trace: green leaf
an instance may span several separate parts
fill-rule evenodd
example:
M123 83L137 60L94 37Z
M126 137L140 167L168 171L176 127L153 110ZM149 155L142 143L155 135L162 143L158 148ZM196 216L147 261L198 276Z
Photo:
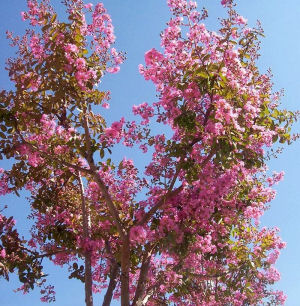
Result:
M208 55L205 55L202 59L203 62L209 59L210 58L210 54L206 54Z
M221 78L224 82L225 83L227 83L227 78L220 72L219 74Z
M203 78L207 78L205 79L209 78L209 75L204 71L199 71L201 72L197 72L196 75L202 77Z
M83 40L81 35L76 34L75 36L75 40L77 43L81 43L82 41Z
M103 159L105 155L104 149L100 149L100 155L101 159Z
M277 119L280 114L280 112L276 109L275 109L272 114L272 117Z
M0 137L4 139L6 139L6 135L2 132L0 132Z
M56 20L57 14L54 14L51 19L51 23L52 23Z

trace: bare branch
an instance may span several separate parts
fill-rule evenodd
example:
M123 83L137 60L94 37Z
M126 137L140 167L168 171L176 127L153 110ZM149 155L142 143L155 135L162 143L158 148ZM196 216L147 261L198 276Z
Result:
M139 306L143 305L143 298L146 282L149 269L150 265L153 248L149 252L146 248L144 254L141 267L140 272L139 278L132 306Z
M88 156L87 160L90 168L91 169L91 173L94 178L96 181L104 197L104 198L114 222L121 237L124 241L126 234L119 216L118 212L108 191L108 189L104 183L97 170L97 168L94 162L93 157L91 145L91 138L87 119L86 114L84 114L83 127L84 125L85 135L85 143Z
M123 243L121 251L121 306L128 306L130 305L129 286L129 280L130 260L130 244L129 235L127 234L123 240L122 243Z
M85 298L86 306L93 306L93 296L92 287L93 283L92 276L91 255L91 252L88 250L84 250L85 262L85 272L84 276L85 280ZM89 214L87 205L85 199L84 193L84 189L81 176L82 175L78 174L78 178L80 190L81 200L82 211L83 223L83 235L84 239L88 239L90 234L89 233Z
M87 117L86 110L84 110L84 116L83 121L82 123L84 128L85 134L85 142L87 157L88 163L94 164L92 148L91 135L90 137L89 126L88 119Z
M109 275L110 280L109 285L104 298L102 306L109 306L111 303L113 295L113 293L117 283L117 277L119 274L120 270L120 266L116 261L111 268L110 277Z

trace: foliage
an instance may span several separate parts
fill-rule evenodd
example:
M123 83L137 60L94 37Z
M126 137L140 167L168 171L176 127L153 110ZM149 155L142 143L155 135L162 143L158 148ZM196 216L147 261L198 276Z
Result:
M274 197L274 192L270 187L282 178L282 173L267 178L265 174L268 151L275 143L291 143L290 126L296 118L295 113L277 108L280 94L272 92L271 74L260 74L256 65L261 27L249 28L245 19L237 14L231 1L222 0L221 4L227 8L228 14L217 33L207 29L203 22L207 16L207 11L198 12L196 3L183 0L167 0L173 17L161 35L162 52L152 48L145 55L146 66L140 65L140 73L155 84L160 101L152 104L145 103L133 107L133 113L141 118L140 124L122 118L108 126L103 116L95 111L99 105L108 108L108 92L99 91L96 86L105 74L118 72L124 56L112 47L115 39L110 17L101 3L94 7L79 0L64 0L68 15L68 21L60 22L49 1L28 0L28 11L22 13L23 19L30 22L31 27L22 38L15 38L9 33L13 45L18 47L17 57L8 61L9 77L15 85L14 91L1 91L0 108L0 136L1 158L13 159L14 163L10 170L1 171L0 194L17 193L24 188L30 191L31 217L34 221L29 241L20 240L12 219L1 215L0 240L0 274L8 279L9 272L17 272L24 291L32 290L35 284L42 287L43 301L53 301L53 287L47 286L41 259L47 257L55 264L69 266L70 278L77 278L85 283L86 305L93 305L92 288L96 293L107 287L103 305L109 305L112 299L121 297L121 305L255 305L265 302L278 305L284 303L285 295L268 287L280 278L274 264L284 244L277 235L278 229L259 228L257 221ZM118 145L140 149L140 154L152 154L151 162L145 166L145 174L136 168L132 160L112 161L110 154ZM154 122L171 127L172 135L153 134L150 124Z

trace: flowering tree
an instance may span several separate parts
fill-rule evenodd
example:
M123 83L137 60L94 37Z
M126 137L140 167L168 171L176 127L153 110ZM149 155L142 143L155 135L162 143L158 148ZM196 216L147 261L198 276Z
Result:
M294 113L278 109L279 93L273 93L270 73L261 74L256 65L261 28L248 28L246 19L237 14L231 1L221 0L228 13L217 33L207 29L203 22L207 16L207 11L198 12L195 2L183 0L167 0L172 16L161 36L162 51L152 49L145 54L145 66L140 66L140 73L155 84L160 100L152 104L144 103L133 107L133 113L141 118L139 123L122 118L108 126L98 106L108 108L109 95L95 87L106 73L117 73L125 57L112 46L115 39L110 17L101 3L94 7L79 0L64 0L68 15L68 21L60 22L49 0L28 0L28 11L22 13L22 18L32 26L22 38L15 38L9 33L13 45L18 47L17 57L8 61L9 77L15 85L14 91L2 91L0 100L1 156L14 161L10 170L1 170L0 191L2 195L25 188L30 191L31 217L34 223L29 241L20 238L14 226L14 219L0 214L0 275L8 279L10 273L17 271L24 293L39 285L43 301L55 301L52 285L47 285L42 263L42 258L48 258L55 264L69 266L70 278L77 278L85 283L85 301L88 306L93 305L93 293L106 289L103 305L110 305L113 298L121 299L121 305L254 305L265 302L283 305L285 298L282 292L272 290L270 286L280 278L274 264L284 244L277 235L278 229L259 228L257 221L274 197L274 192L270 187L281 179L282 173L266 177L266 162L274 152L270 149L275 142L291 142L290 127L296 117ZM142 171L136 168L133 161L125 158L120 161L110 159L113 150L123 146L131 147L152 158ZM151 122L167 126L171 132L154 135L151 129Z

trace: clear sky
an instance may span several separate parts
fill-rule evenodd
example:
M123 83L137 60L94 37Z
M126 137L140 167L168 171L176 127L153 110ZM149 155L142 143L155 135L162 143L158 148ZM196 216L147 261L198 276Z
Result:
M106 113L109 121L117 120L123 115L126 119L130 114L132 105L141 103L145 101L152 102L156 100L155 91L152 84L144 81L138 73L137 65L144 62L144 53L152 47L159 48L159 35L169 17L168 9L164 0L104 0L104 5L112 16L117 38L117 49L127 52L127 61L122 65L120 74L108 77L104 80L101 86L111 91L111 108ZM300 66L300 0L239 0L238 11L249 20L250 27L259 19L262 23L266 36L262 43L259 63L262 73L271 66L274 76L274 86L276 90L285 88L285 95L282 101L282 107L292 110L300 109L300 80L299 76ZM300 164L300 141L284 149L284 153L280 157L269 164L271 170L286 171L285 179L276 188L278 192L277 197L271 204L271 208L262 219L261 226L276 226L280 228L283 240L287 242L287 247L282 253L277 265L282 277L277 287L285 291L288 296L286 306L300 306L300 246L299 242L300 224L300 186L299 182ZM6 58L13 55L12 50L5 39L5 31L9 29L18 34L23 33L25 23L21 22L20 11L25 10L25 0L9 0L2 3L0 13L0 37L1 41L0 58L0 88L9 88L8 76L4 68L4 63ZM84 297L83 286L78 280L68 280L66 273L59 268L49 265L50 277L57 293L56 306L75 306L84 305ZM0 306L21 306L43 305L39 299L39 292L34 292L24 296L20 293L13 293L13 289L19 285L14 276L9 284L0 279ZM0 199L0 209L5 203L10 206L8 213L15 214L19 228L26 236L26 230L29 226L25 216L28 211L28 204L25 198L17 199L14 195ZM209 10L210 18L208 22L210 28L217 29L218 22L217 17L225 13L217 0L198 0L199 7L206 6ZM97 296L95 305L100 305L101 296ZM0 167L7 168L9 164L2 162ZM52 0L60 9L59 0ZM299 124L295 126L295 131L300 132ZM142 166L141 160L139 166Z

